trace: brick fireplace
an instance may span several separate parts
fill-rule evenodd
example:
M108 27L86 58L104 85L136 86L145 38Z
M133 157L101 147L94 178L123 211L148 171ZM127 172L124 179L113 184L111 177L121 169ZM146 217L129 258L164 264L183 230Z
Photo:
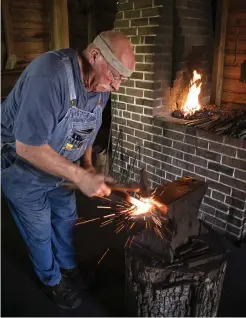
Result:
M214 229L240 241L246 236L246 140L235 139L180 124L180 121L170 117L170 113L183 102L187 95L187 86L194 68L200 71L203 77L203 86L200 97L202 103L209 103L211 92L211 78L213 62L213 12L211 2L207 0L168 0L164 1L154 0L119 0L115 28L125 33L132 41L136 56L136 67L131 80L123 83L119 91L112 94L113 107L112 111L113 121L112 137L113 151L116 147L113 172L118 179L129 174L130 169L135 161L135 166L130 175L130 180L139 181L139 168L145 167L152 187L157 186L187 175L208 181L208 190L201 205L199 218L207 223ZM140 148L142 157L135 157Z

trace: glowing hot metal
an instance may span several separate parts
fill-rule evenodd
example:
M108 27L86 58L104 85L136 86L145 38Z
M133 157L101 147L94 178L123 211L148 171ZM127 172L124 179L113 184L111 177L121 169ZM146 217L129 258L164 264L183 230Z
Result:
M151 199L144 199L144 201L141 201L135 198L130 196L128 202L134 205L135 207L135 208L131 213L131 215L140 215L145 214L150 212L153 207L153 205L151 203Z

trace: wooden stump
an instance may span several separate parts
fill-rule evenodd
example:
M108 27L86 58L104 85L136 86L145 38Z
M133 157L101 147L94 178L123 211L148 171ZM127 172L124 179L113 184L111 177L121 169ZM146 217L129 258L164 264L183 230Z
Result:
M200 317L209 317L216 316L218 308L226 267L225 251L219 251L208 245L202 253L198 251L201 247L198 248L191 242L180 249L179 254L177 254L173 263L167 266L154 258L144 255L140 248L133 245L125 252L126 270L126 305L131 316L146 317L183 317L187 316ZM188 248L189 252L185 254L184 250Z

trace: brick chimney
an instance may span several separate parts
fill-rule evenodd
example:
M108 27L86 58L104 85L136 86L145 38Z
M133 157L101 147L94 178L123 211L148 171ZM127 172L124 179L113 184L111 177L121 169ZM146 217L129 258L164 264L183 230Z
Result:
M246 235L246 214L245 210L246 192L246 141L238 140L177 124L175 120L170 118L170 113L185 97L185 88L193 69L198 68L202 73L204 80L202 95L203 103L209 102L210 94L210 82L212 65L211 58L213 42L212 13L210 1L206 0L119 0L115 25L115 29L120 30L128 36L133 44L136 56L136 69L131 79L122 85L119 92L112 94L112 109L113 119L112 142L115 153L113 172L117 179L130 180L138 181L140 168L145 167L151 182L151 188L187 175L207 181L209 187L200 209L199 217L215 229L238 240L242 240ZM141 151L138 156L139 146Z

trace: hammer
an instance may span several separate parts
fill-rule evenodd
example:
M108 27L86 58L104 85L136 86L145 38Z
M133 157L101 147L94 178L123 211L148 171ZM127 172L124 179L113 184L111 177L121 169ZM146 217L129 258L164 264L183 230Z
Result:
M125 191L138 193L142 196L140 197L146 198L150 197L151 192L148 186L148 180L147 175L145 169L141 169L140 174L140 183L138 184L134 183L124 184L115 183L117 184L110 184L106 183L109 188L113 191L127 192Z

